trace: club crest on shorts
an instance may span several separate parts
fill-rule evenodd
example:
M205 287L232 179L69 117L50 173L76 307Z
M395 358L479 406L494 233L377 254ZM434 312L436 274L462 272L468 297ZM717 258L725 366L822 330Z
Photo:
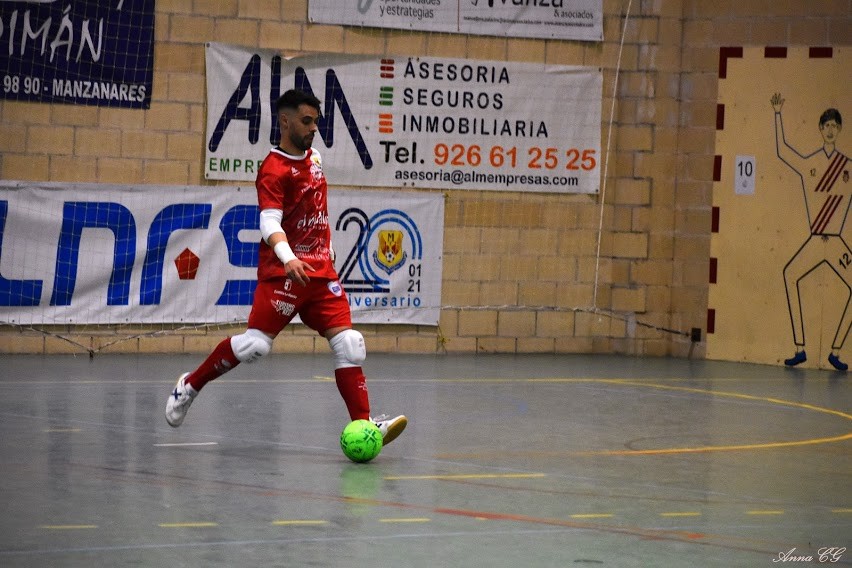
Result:
M380 230L377 235L378 241L378 245L373 254L373 259L377 264L379 268L390 274L401 267L405 262L407 255L403 249L403 232L399 230Z
M341 286L338 281L330 281L327 286L331 293L338 297L342 295L343 291Z

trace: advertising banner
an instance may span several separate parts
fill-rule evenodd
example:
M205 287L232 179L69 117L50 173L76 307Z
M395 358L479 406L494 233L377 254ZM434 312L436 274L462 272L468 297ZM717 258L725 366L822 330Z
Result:
M90 105L131 108L149 108L152 94L155 0L66 0L62 2L0 0L0 39L4 47L0 50L0 99L20 101Z
M602 41L603 15L602 0L388 0L309 0L309 20L320 23L436 32L568 40Z
M0 322L22 324L228 323L246 321L256 285L260 217L254 187L127 186L0 181ZM440 311L443 238L443 195L332 189L329 194L329 212L339 280L346 290L355 322L437 325Z
M287 89L295 88L314 93L323 103L315 145L322 153L328 183L373 187L410 187L568 193L594 193L599 192L602 74L599 68L425 57L407 58L325 54L286 59L275 51L210 43L207 48L207 140L205 174L208 179L253 181L259 164L280 136L273 103Z

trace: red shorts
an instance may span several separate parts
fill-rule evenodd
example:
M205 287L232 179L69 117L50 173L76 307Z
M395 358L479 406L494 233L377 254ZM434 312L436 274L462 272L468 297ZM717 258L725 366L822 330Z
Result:
M326 330L335 327L351 327L351 314L347 296L338 281L314 278L304 287L288 279L280 279L260 280L254 293L253 304L247 326L275 336L298 314L304 324L315 330L322 336Z

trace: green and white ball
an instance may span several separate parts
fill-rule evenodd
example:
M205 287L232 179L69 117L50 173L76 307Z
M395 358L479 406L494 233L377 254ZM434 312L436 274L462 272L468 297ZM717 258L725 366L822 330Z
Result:
M340 441L341 448L344 454L352 461L358 463L364 463L369 461L376 457L381 452L383 440L381 433L378 427L372 421L360 419L350 422L344 429L341 434Z

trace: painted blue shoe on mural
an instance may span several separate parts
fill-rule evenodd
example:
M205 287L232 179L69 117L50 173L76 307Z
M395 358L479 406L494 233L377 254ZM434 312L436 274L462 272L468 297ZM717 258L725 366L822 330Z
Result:
M840 371L847 371L848 365L840 360L838 356L832 353L828 356L828 360L832 366L836 369Z
M787 366L795 366L806 361L807 359L806 353L803 349L802 351L797 351L795 355L791 358L785 359L783 363Z

